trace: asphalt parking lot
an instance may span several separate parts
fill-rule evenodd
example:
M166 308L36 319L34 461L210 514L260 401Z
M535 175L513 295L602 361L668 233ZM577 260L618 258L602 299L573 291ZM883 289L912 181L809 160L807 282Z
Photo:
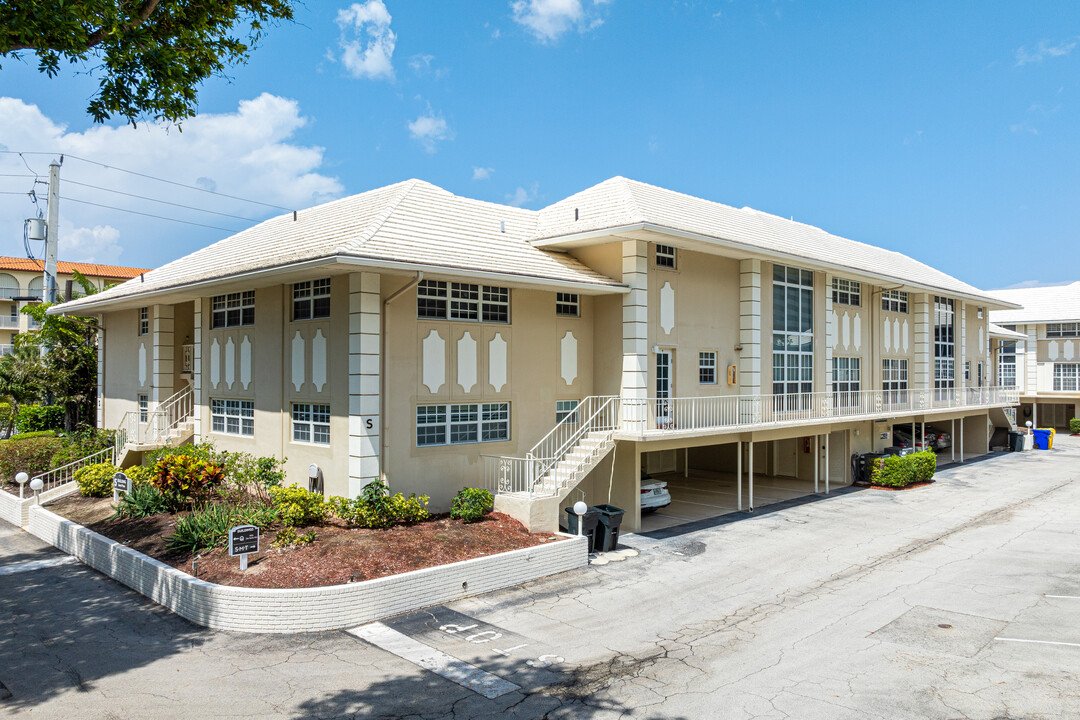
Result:
M292 636L256 636L210 631L192 625L7 525L0 531L0 714L48 718L292 717L437 718L495 717L610 718L1080 718L1080 441L1059 436L1054 452L996 456L943 470L933 486L904 492L853 490L737 516L688 532L624 536L640 555L346 631Z

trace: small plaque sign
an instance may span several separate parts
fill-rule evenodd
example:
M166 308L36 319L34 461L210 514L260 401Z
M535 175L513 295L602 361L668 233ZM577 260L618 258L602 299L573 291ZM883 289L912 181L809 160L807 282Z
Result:
M229 556L239 556L259 552L259 528L251 525L244 525L231 528L229 532Z
M113 488L114 492L130 492L131 488L131 482L129 477L124 472L116 472L113 477Z

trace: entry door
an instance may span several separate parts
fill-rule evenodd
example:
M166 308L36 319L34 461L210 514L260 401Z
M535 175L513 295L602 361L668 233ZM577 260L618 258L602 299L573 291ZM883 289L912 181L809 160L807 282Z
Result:
M659 350L656 354L656 421L658 427L666 426L671 424L671 410L670 403L672 388L672 353L668 350Z
M830 484L837 485L845 485L849 483L848 474L848 469L850 462L847 445L848 437L848 431L836 431L829 434L829 468Z

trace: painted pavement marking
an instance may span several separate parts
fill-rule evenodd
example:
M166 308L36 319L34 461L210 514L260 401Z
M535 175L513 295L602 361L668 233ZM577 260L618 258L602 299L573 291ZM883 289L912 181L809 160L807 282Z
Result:
M347 632L372 644L490 699L520 690L519 686L422 643L379 622L375 622L348 630Z
M1080 647L1080 643L1038 640L1014 638L996 637L995 640L1002 641L1025 643L1056 645L1061 646Z
M18 562L8 565L0 566L0 576L9 575L26 572L78 562L75 557L66 555L57 557L40 560Z
M1050 594L1044 596L1048 598L1067 599L1076 599L1080 600L1080 596L1062 595L1048 595Z

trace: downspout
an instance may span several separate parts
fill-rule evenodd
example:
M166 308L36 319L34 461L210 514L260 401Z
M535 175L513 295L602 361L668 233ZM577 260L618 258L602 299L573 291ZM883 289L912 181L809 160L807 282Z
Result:
M400 296L417 286L423 279L424 275L423 271L417 271L416 276L404 286L392 294L384 301L382 311L380 315L380 343L381 347L379 367L380 371L380 412L382 419L382 425L380 433L380 443L379 462L381 479L388 485L387 458L386 445L389 425L388 420L388 411L386 403L386 362L388 355L388 349L386 316L389 305Z

